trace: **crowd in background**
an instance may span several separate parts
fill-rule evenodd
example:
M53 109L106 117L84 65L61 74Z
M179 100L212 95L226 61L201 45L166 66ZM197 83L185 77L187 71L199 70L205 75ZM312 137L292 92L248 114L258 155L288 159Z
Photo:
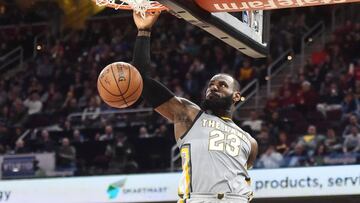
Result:
M135 119L122 115L104 116L99 113L110 109L98 96L96 88L98 74L106 65L115 61L131 61L136 29L131 20L131 16L126 17L89 21L84 30L70 32L63 34L61 38L48 33L44 41L39 42L36 57L26 62L24 69L13 77L0 81L0 154L16 154L34 152L56 152L57 169L69 168L79 175L164 170L169 166L170 149L175 143L172 133L172 126L159 116L151 113L147 115L138 113ZM312 165L322 165L317 157L330 152L329 145L333 146L335 151L358 151L360 145L353 146L357 138L351 137L356 130L351 125L357 126L357 94L360 90L356 80L360 67L358 61L359 29L359 24L349 22L335 32L331 39L324 47L313 53L307 64L297 75L288 77L280 91L272 96L267 102L264 112L253 112L252 119L239 124L250 130L261 146L257 167L270 167ZM284 51L291 47L298 54L301 36L320 20L312 16L314 9L274 12L271 28L271 33L270 46L270 56L266 59L257 60L249 58L199 29L184 21L165 14L158 21L152 32L152 58L151 75L162 82L178 96L184 97L200 104L206 82L214 73L223 72L231 74L244 86L254 78L265 79L267 66ZM341 125L329 128L324 136L317 134L318 123L309 122L317 108L320 113L316 115L325 121L330 111L341 111ZM337 134L354 113L356 121L345 128L344 136ZM141 109L148 105L140 100L133 108ZM19 139L27 129L33 130L23 139ZM327 18L330 11L326 9L319 9L324 12L323 18ZM300 123L297 131L291 131L291 126ZM165 146L162 150L154 149L156 145ZM286 119L291 115L302 120ZM306 134L303 126L310 124ZM80 116L68 116L78 112ZM145 120L139 122L141 115ZM4 45L9 40L3 40ZM25 36L19 35L20 40ZM8 35L6 39L14 36Z
M360 82L359 78L360 68L360 22L359 17L350 20L335 30L324 45L317 45L306 62L305 66L298 70L296 74L286 76L278 92L274 92L267 101L262 119L257 118L257 113L253 112L252 119L245 123L253 129L260 144L260 156L258 167L302 166L332 164L358 163L360 158L360 127L359 123L360 109Z

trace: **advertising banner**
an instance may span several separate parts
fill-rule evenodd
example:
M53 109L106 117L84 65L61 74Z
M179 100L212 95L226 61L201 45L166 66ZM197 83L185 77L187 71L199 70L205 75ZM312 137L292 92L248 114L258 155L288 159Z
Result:
M27 156L22 156L4 157L2 164L2 177L5 178L15 178L26 177L30 177L34 175L34 164L35 156L31 155Z
M290 8L303 7L312 6L329 5L334 4L347 3L360 2L360 0L195 0L196 3L205 10L212 12L235 12L253 10L266 10L279 9Z
M31 202L42 203L103 203L120 202L150 202L173 201L177 201L177 187L181 174L179 173L162 173L158 174L124 175L87 177L37 179L29 180L24 180L0 181L0 202L17 203ZM271 169L251 170L250 174L252 178L252 186L254 190L255 198L296 197L327 196L342 195L360 195L360 165L350 165L348 166L314 167L281 169Z

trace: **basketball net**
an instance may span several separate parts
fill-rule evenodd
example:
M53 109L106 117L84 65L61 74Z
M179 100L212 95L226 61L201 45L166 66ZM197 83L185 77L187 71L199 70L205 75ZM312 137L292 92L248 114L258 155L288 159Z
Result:
M98 6L104 6L113 8L117 10L118 9L133 10L138 13L140 13L143 18L145 18L146 14L146 12L152 12L164 10L167 10L167 8L161 4L156 1L148 0L119 0L120 3L118 3L114 0L92 0L95 1Z

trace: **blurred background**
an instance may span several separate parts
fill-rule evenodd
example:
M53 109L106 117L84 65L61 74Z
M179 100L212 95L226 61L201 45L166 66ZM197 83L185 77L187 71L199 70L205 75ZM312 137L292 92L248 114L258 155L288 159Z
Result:
M121 110L111 108L102 102L98 95L96 87L97 76L106 65L115 61L131 61L133 47L137 31L132 21L132 13L100 8L88 0L0 0L0 149L1 179L11 179L61 177L177 172L181 171L181 162L175 142L172 125L151 109L149 105L140 100L131 108ZM259 142L259 153L254 170L322 166L355 165L360 163L360 17L360 4L337 5L277 10L271 11L271 22L269 56L263 59L253 59L244 55L205 32L190 24L167 13L163 13L153 30L151 74L180 96L200 104L203 97L205 85L213 73L224 72L233 75L242 85L242 100L237 109L234 121L253 136ZM323 200L327 202L360 201L348 196ZM309 199L295 200L273 199L269 202L313 202Z

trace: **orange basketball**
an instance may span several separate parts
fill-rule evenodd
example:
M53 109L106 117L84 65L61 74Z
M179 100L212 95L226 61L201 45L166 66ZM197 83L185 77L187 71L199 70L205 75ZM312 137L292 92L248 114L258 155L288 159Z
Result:
M116 62L106 66L101 72L98 78L97 82L97 86L99 94L103 101L110 106L117 108L124 108L128 107L133 104L138 100L141 95L143 87L143 81L141 76L137 69L129 63L121 62Z

